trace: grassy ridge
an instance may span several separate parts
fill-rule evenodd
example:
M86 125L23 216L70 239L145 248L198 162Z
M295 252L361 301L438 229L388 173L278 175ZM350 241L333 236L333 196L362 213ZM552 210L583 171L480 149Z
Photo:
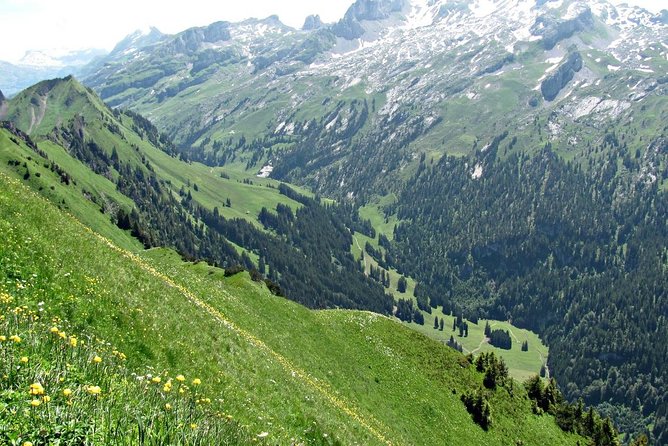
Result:
M50 314L69 321L74 333L88 330L111 342L127 355L129 369L143 371L150 364L155 372L202 377L202 391L211 396L212 409L231 414L254 435L266 432L272 443L288 444L291 438L300 438L309 444L333 444L338 440L345 444L426 444L450 439L459 444L508 444L522 438L526 443L573 444L577 438L564 435L549 416L531 416L529 401L521 393L514 397L499 391L492 396L495 425L487 433L475 425L459 400L459 394L480 385L481 377L463 363L460 355L385 318L367 313L340 311L311 312L298 305L273 296L266 290L243 275L223 280L220 271L201 265L184 266L176 255L166 250L148 251L143 260L92 233L3 175L0 187L1 281L6 293L12 295L18 305L35 306L37 302L45 302Z

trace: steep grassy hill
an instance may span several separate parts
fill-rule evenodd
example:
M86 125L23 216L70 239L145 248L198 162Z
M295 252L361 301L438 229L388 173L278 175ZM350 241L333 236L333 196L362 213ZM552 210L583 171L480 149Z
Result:
M355 223L349 212L330 212L330 203L286 187L275 181L185 161L177 157L170 141L159 133L152 124L137 114L109 109L97 96L70 77L43 82L22 92L10 101L4 114L11 121L17 139L24 132L32 138L30 145L33 154L10 160L16 170L29 177L27 157L31 156L40 176L45 167L60 176L62 184L79 192L120 228L130 230L146 247L171 246L188 259L202 259L223 267L241 266L258 271L280 285L288 297L313 307L341 307L367 309L388 314L392 308L392 298L358 269L349 249L350 229ZM61 189L61 184L51 184L54 175L48 174L44 181L34 178L36 187ZM265 219L261 224L258 217L264 209ZM82 208L80 218L90 218Z
M338 311L313 311L273 295L243 273L226 279L222 271L200 264L185 264L172 251L158 250L134 253L117 245L34 193L12 170L0 175L0 280L3 296L3 355L19 363L23 355L43 366L25 369L27 375L2 384L2 419L15 419L24 407L36 415L30 422L42 429L31 434L14 425L22 439L57 434L41 413L61 402L59 382L51 373L61 373L82 400L96 383L87 372L55 368L59 348L34 348L45 335L36 317L15 323L10 308L39 315L39 320L55 320L58 329L82 339L104 338L118 354L99 348L101 361L115 362L110 356L124 355L124 367L146 379L147 374L178 384L178 375L201 380L201 386L189 385L203 396L213 413L224 413L240 423L226 438L255 438L272 444L421 444L573 444L584 439L562 433L550 415L534 415L525 392L520 385L483 390L482 375L458 353L378 315L362 312ZM459 396L477 390L486 394L491 410L491 425L486 431L473 422ZM110 431L115 422L80 426L81 418L74 417L61 429L94 429L99 438L128 441L134 430ZM129 400L123 382L101 380L100 397L85 404L110 404ZM36 395L25 384L38 380L52 399L30 409ZM141 392L151 392L156 405L169 392L140 384ZM16 335L27 345L6 341ZM77 398L72 401L72 408L85 403ZM88 355L97 351L90 340ZM117 407L111 415L123 417ZM125 426L140 422L124 420Z

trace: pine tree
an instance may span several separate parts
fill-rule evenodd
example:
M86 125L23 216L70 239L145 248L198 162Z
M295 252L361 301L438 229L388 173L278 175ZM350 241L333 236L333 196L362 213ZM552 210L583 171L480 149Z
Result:
M491 334L491 328L488 321L487 321L484 329L484 333L485 337L489 338Z
M435 316L434 323L434 329L438 329L439 325L439 320L438 316Z
M401 293L405 293L407 288L407 281L405 277L403 276L401 276L398 281L397 287L397 291Z
M444 319L441 319L440 321L440 325L439 330L442 331L444 330Z

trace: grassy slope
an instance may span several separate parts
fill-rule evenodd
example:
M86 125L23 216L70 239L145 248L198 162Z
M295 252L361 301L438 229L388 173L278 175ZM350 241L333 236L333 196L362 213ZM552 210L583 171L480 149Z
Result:
M269 431L271 441L286 445L292 437L305 439L309 444L328 444L334 436L346 444L427 444L445 441L455 444L509 444L521 438L526 444L574 444L576 439L562 434L549 416L531 416L529 401L519 395L512 400L505 391L495 393L492 403L494 427L486 433L473 423L459 400L460 393L478 386L482 378L470 368L460 368L461 355L386 318L366 313L341 311L312 312L296 304L274 297L260 285L252 283L243 275L224 280L219 271L200 265L184 266L175 254L162 250L146 252L143 259L121 249L47 203L16 181L0 176L0 250L2 287L16 298L18 304L32 306L42 300L49 312L67 319L75 331L88 330L110 341L128 356L128 365L139 373L164 371L202 377L204 391L220 402L220 408L249 426L250 432Z
M510 331L513 339L513 344L511 350L503 350L495 347L488 343L484 335L485 320L481 320L477 325L469 322L469 337L459 337L458 332L453 332L452 328L454 316L443 314L440 308L433 310L432 315L422 311L426 323L422 325L411 322L407 326L431 338L441 342L447 342L452 334L458 343L462 345L465 353L492 352L503 357L507 364L511 375L516 379L523 381L538 373L542 365L546 363L549 349L536 334L528 330L518 328L507 322L492 320L488 321L492 327ZM386 222L380 209L384 203L392 203L392 197L385 197L374 204L366 206L360 209L360 215L364 218L370 220L377 232L385 235L391 239L396 218L393 217ZM379 250L378 240L355 232L351 251L356 259L363 258L368 275L371 266L378 267L378 263L364 251L366 241ZM397 283L401 276L395 269L389 269L390 286L385 290L394 295L395 299L409 299L416 302L414 291L416 283L413 278L407 276L407 290L404 294L397 292ZM433 323L436 316L440 319L444 319L444 331L434 330ZM526 353L521 351L521 343L526 340L529 344L529 349Z
M279 183L273 180L257 178L251 173L230 172L224 169L213 169L198 163L187 163L168 155L134 132L132 118L124 115L118 118L94 95L74 79L51 81L50 89L46 90L46 82L28 89L16 96L9 104L8 118L17 124L20 129L30 134L48 154L68 172L78 175L82 170L79 166L74 165L65 150L52 143L42 141L56 125L67 125L70 120L79 115L83 116L85 123L85 140L93 140L110 155L115 146L121 162L140 166L144 159L150 163L159 178L168 182L175 193L182 188L190 191L194 199L209 209L218 207L221 214L228 218L244 218L256 224L261 207L274 209L279 202L297 208L299 204L278 193L277 188ZM89 188L104 187L101 183L111 184L114 191L116 186L89 171L85 174ZM109 124L117 124L119 132L115 133L109 129ZM232 207L224 207L228 197ZM32 116L41 117L33 122ZM223 172L230 178L220 177ZM197 183L198 191L193 187Z

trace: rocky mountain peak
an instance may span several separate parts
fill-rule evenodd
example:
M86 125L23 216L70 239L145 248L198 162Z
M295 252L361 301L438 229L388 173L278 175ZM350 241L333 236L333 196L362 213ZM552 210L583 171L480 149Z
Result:
M347 11L345 15L333 28L333 32L339 37L351 40L361 37L366 32L361 22L368 21L377 21L389 18L391 14L401 12L407 4L407 0L357 0Z
M311 15L306 18L303 27L302 25L302 30L308 31L313 30L319 29L325 26L321 19L319 15Z
M132 53L137 50L155 43L156 43L166 36L155 27L150 27L149 29L143 30L137 30L127 36L117 44L109 55L112 56Z

